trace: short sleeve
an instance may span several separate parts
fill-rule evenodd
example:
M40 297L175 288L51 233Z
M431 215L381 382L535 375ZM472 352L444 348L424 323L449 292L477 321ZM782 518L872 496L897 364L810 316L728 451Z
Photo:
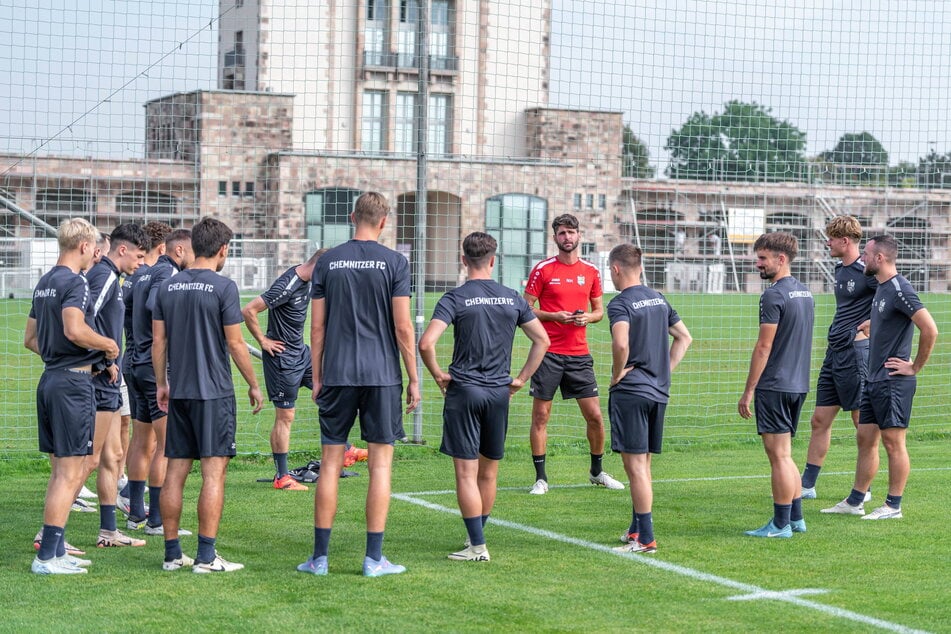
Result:
M518 312L517 326L521 326L537 318L534 312L531 308L526 300L522 296L517 296L515 301Z
M590 296L592 298L597 298L603 296L603 289L602 285L600 272L595 268L593 268L594 272L594 277L591 289Z
M895 293L894 305L895 309L906 316L910 317L916 312L924 307L917 294L909 284L902 284Z
M781 316L783 307L781 294L777 292L773 292L769 289L761 295L760 302L760 324L778 324Z
M540 297L544 286L544 281L541 269L536 265L530 272L525 290L526 293L535 297Z
M85 314L90 298L89 286L86 278L81 275L76 275L65 285L63 301L61 305L63 309L70 307L80 308Z
M409 297L411 294L411 284L409 267L408 262L405 257L397 253L393 258L394 268L394 273L392 297Z
M164 317L163 304L166 300L167 294L168 296L167 284L163 284L161 288L154 288L151 290L157 292L152 312L152 321L164 321Z
M624 305L624 301L619 296L608 303L607 311L610 325L612 326L616 323L621 322L630 322L630 316Z
M223 288L220 300L221 304L221 314L222 324L225 326L235 325L243 322L243 318L240 308L240 297L234 280L227 280L227 284Z
M292 295L293 288L289 284L288 276L286 272L278 278L265 293L261 294L262 300L270 310L286 303Z
M452 324L456 316L455 303L451 294L447 293L442 296L438 301L435 307L432 315L432 319L441 321L447 324Z
M312 276L311 293L311 299L323 299L325 295L323 280L325 273L325 266L326 258L321 258L318 261Z

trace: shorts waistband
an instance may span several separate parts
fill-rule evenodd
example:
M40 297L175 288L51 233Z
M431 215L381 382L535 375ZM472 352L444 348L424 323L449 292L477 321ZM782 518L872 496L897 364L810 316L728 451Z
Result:
M66 370L70 372L81 374L85 374L92 375L92 365L88 365L74 368L67 368Z

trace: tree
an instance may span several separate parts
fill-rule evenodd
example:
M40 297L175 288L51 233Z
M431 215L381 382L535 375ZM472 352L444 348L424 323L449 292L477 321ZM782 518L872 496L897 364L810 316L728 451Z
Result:
M625 125L623 130L622 165L622 176L638 178L653 178L656 169L649 162L649 152L647 146L637 137L629 126Z
M805 159L803 155L807 136L796 127L771 115L770 110L756 103L746 103L734 100L727 103L722 113L709 115L701 111L692 115L679 130L672 131L665 147L671 154L671 162L666 172L670 177L706 180L775 181L802 179L805 172Z
M838 164L860 166L887 166L889 158L887 152L879 141L867 131L859 133L846 133L839 140L833 150L822 153L821 158L826 161Z
M940 156L933 148L929 154L919 159L918 169L916 174L918 186L930 188L951 188L951 151Z

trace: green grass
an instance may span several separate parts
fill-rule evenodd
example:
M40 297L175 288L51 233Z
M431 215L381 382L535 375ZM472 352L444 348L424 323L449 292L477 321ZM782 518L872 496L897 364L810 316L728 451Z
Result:
M493 560L487 564L449 562L444 556L460 547L465 531L458 516L393 499L384 550L390 558L408 567L407 575L367 580L358 573L364 550L363 503L367 482L365 464L355 466L362 476L341 481L341 503L331 543L330 576L316 579L293 571L312 549L312 494L276 492L253 481L271 470L265 460L239 459L231 467L219 546L224 557L247 564L245 571L211 577L161 571L162 539L152 537L144 549L89 550L90 573L80 578L45 578L29 574L30 541L41 519L46 463L21 460L0 461L0 594L0 630L5 631L296 631L633 631L869 631L875 628L798 605L770 600L728 601L748 592L677 574L586 546L613 546L629 520L630 496L588 486L557 487L582 483L588 461L583 448L565 445L552 452L548 469L554 489L545 497L528 496L533 467L526 450L513 450L502 463L499 494L493 518L581 541L573 544L490 522L486 533ZM676 448L655 459L655 526L660 549L651 559L773 591L809 588L827 591L802 599L916 629L951 632L946 588L951 587L951 538L947 530L947 437L910 442L913 470L905 498L905 520L870 523L851 517L821 515L817 509L836 503L849 489L854 450L850 443L835 443L819 484L820 499L804 504L809 531L790 540L755 540L741 531L761 525L771 513L767 462L761 448L749 442L714 449ZM394 468L393 491L404 493L452 489L452 462L429 447L400 446ZM68 535L70 542L91 548L99 522L96 514L71 514ZM198 477L193 474L186 492L185 526L194 528ZM416 497L455 510L452 493ZM605 465L617 474L621 471L618 456L608 455ZM880 503L885 478L874 484L875 504ZM185 552L194 555L195 537L185 537Z

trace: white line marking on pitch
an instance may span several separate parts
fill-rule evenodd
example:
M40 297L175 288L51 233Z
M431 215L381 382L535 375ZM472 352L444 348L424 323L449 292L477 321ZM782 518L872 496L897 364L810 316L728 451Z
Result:
M615 552L611 547L579 539L531 526L491 517L490 522L495 525L520 531L548 539L628 559L638 563L697 580L741 591L745 594L729 598L733 600L745 600L764 599L780 601L821 612L833 616L903 634L926 634L926 632L836 607L826 605L799 597L803 594L813 594L825 591L807 589L780 591L774 591L660 560L654 555ZM459 510L416 498L417 493L409 494L393 493L392 498L432 510L459 516Z

